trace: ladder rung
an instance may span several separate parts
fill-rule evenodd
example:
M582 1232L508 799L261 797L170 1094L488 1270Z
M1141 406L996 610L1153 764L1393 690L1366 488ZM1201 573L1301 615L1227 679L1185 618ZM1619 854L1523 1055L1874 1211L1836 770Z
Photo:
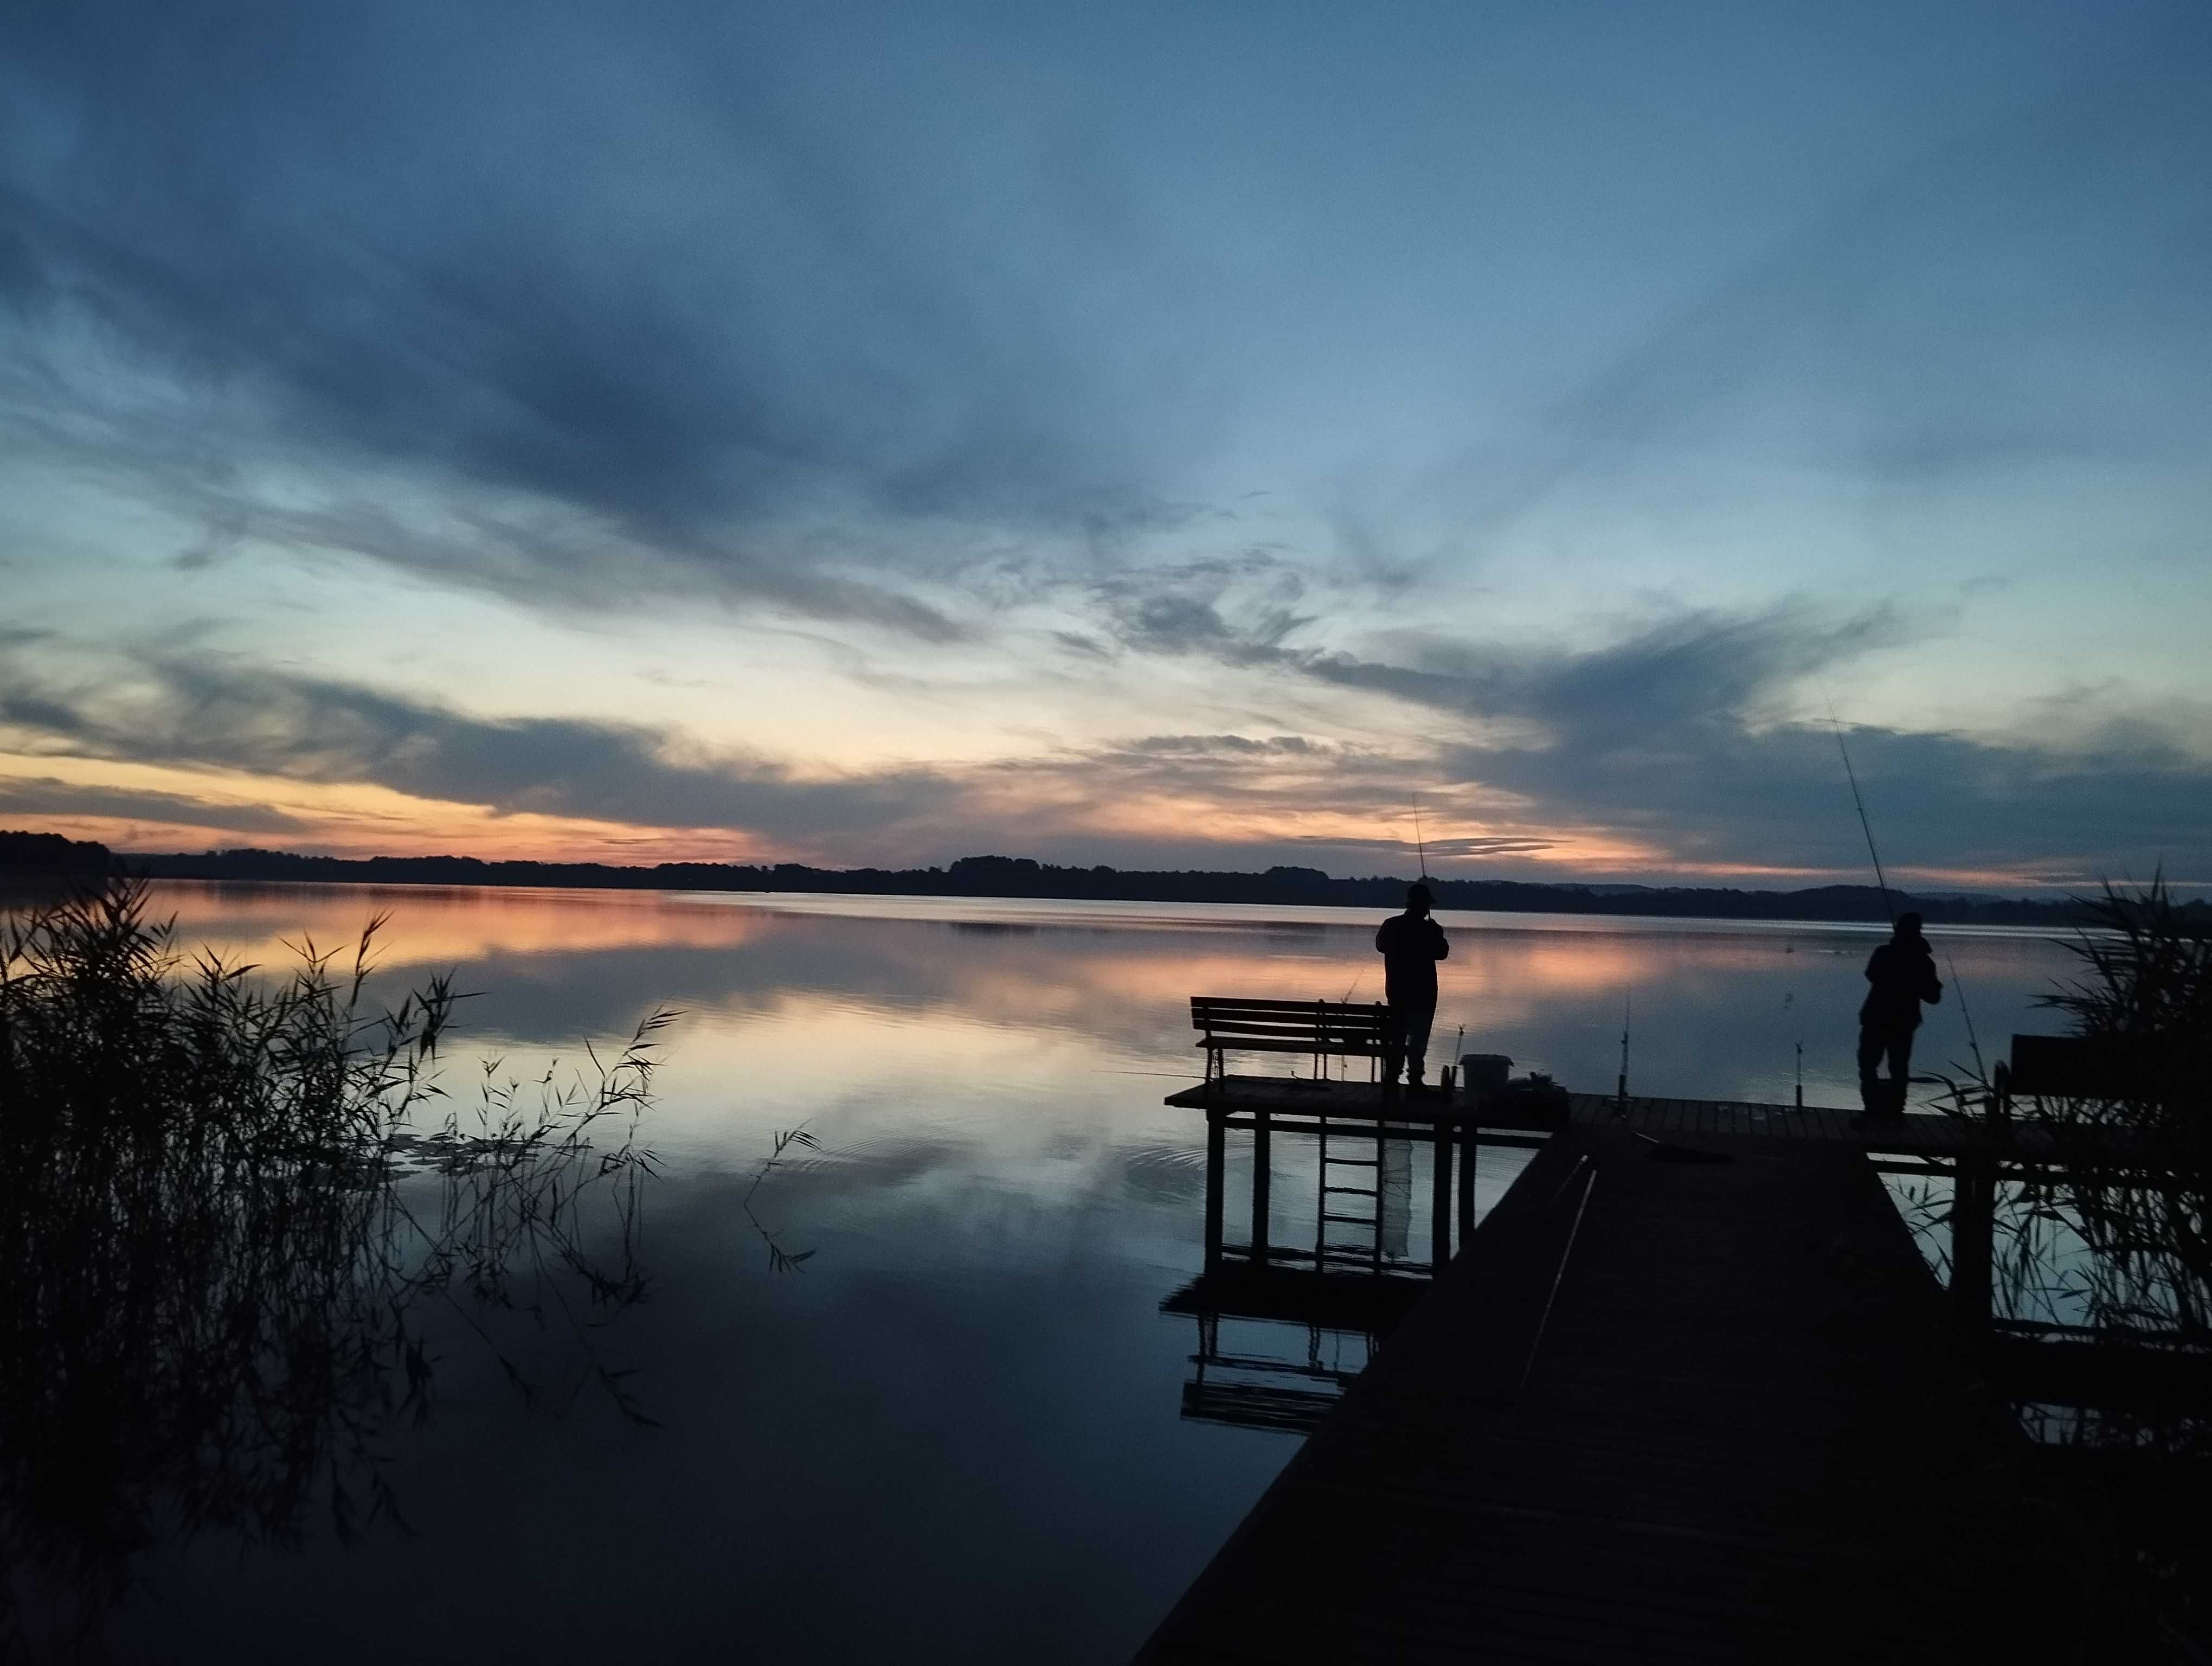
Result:
M1378 1194L1375 1189L1325 1186L1321 1189L1324 1195L1355 1195L1371 1198L1376 1197Z
M1320 1217L1323 1221L1346 1224L1353 1224L1373 1227L1380 1225L1377 1217L1359 1217L1325 1213Z
M1322 1159L1325 1163L1334 1165L1351 1166L1379 1167L1379 1160L1365 1158L1345 1158L1324 1154Z

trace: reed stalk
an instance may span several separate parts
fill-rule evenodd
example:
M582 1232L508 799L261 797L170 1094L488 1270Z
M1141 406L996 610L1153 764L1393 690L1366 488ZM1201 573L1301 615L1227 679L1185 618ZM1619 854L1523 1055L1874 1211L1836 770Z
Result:
M300 944L283 972L179 951L172 924L151 920L143 882L118 881L20 917L0 933L0 1656L26 1657L88 1639L156 1541L218 1532L249 1542L296 1544L321 1525L345 1540L399 1510L388 1473L398 1430L432 1414L439 1367L425 1325L434 1312L455 1316L529 1402L565 1402L595 1383L625 1420L649 1422L623 1372L601 1359L596 1328L647 1292L635 1251L642 1184L654 1160L637 1140L666 1011L648 1015L617 1057L522 1084L488 1067L465 1112L440 1086L436 1062L460 996L440 976L385 1007L368 999L378 920L343 952ZM551 1377L521 1364L525 1332L566 1334L570 1363Z

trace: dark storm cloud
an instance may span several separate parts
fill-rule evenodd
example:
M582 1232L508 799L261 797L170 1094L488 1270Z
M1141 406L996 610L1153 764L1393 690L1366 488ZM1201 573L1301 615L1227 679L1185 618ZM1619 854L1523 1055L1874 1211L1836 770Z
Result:
M40 435L239 532L331 544L535 600L620 601L638 590L699 590L947 639L956 627L902 581L946 558L912 533L848 547L830 525L869 514L1057 529L1091 546L1194 514L1132 486L1153 446L1112 410L1111 376L1060 351L1044 314L1122 234L1050 178L1049 157L1010 132L996 166L940 207L949 231L1048 232L998 281L978 274L932 222L927 131L910 137L908 164L866 152L884 134L778 82L772 28L709 6L662 14L660 29L624 28L599 9L550 5L216 11L146 2L15 9L0 31L0 311L19 347L9 388ZM463 526L398 514L364 497L308 516L256 490L240 465L275 459L404 471L428 494L465 482ZM77 356L96 344L184 382L202 409L148 410L113 396ZM923 93L893 76L874 90L873 119L927 125Z
M2197 884L2212 871L2212 769L2168 740L2064 755L1958 734L1902 733L1881 727L1854 726L1849 747L1886 861L1968 869L2039 868L2077 879L2148 873L2160 863ZM1549 751L1454 751L1446 766L1624 831L1641 831L1685 860L1853 866L1863 847L1833 733L1822 727L1791 724L1756 730L1718 718L1675 744L1619 745L1598 730L1581 729Z
M305 836L314 832L311 824L272 807L218 802L167 792L85 785L49 777L0 778L0 814L16 816L89 817L203 828L243 834Z
M292 676L218 660L171 655L144 660L128 680L58 686L53 678L0 658L0 721L32 729L80 756L118 761L210 765L317 783L372 784L435 800L487 806L501 814L536 812L662 828L738 828L793 840L859 826L886 832L913 818L943 812L962 791L949 777L925 769L890 770L853 778L803 779L779 763L682 754L680 739L646 727L559 719L485 720L353 684Z
M1437 783L1522 800L1533 820L1642 837L1683 862L1822 868L1854 865L1857 825L1832 729L1782 718L1781 701L1810 678L1848 696L1850 664L1871 650L1911 647L1944 620L1910 621L1887 606L1837 621L1801 604L1750 615L1686 612L1601 648L1581 652L1472 644L1400 633L1395 660L1295 648L1278 640L1272 618L1243 630L1224 620L1182 637L1182 650L1389 697L1470 726L1535 732L1529 743L1502 743L1418 720L1407 725L1408 751L1432 748ZM1848 744L1891 861L1965 869L2039 866L2079 876L2147 873L2161 862L2193 880L2212 870L2212 767L2166 722L2148 715L2111 722L2073 745L1853 725ZM1376 763L1370 793L1384 777L1421 779L1405 756Z

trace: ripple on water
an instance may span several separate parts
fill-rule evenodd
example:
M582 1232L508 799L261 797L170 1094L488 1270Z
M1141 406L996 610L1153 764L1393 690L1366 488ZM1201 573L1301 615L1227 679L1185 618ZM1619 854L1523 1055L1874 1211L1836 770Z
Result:
M1128 1148L1121 1154L1123 1184L1130 1193L1141 1197L1162 1201L1177 1201L1199 1195L1204 1189L1206 1158L1201 1146L1150 1145Z

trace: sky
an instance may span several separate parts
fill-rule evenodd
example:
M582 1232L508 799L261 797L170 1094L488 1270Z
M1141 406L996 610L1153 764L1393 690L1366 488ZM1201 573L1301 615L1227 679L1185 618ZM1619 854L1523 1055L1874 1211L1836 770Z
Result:
M329 853L924 865L985 851L1081 864L1410 872L1417 806L1432 869L1461 877L1796 885L1867 877L1839 730L1889 868L1914 885L2014 890L2212 873L2212 9L2186 3L928 5L502 3L298 7L40 0L0 10L0 822L153 851L248 844Z

